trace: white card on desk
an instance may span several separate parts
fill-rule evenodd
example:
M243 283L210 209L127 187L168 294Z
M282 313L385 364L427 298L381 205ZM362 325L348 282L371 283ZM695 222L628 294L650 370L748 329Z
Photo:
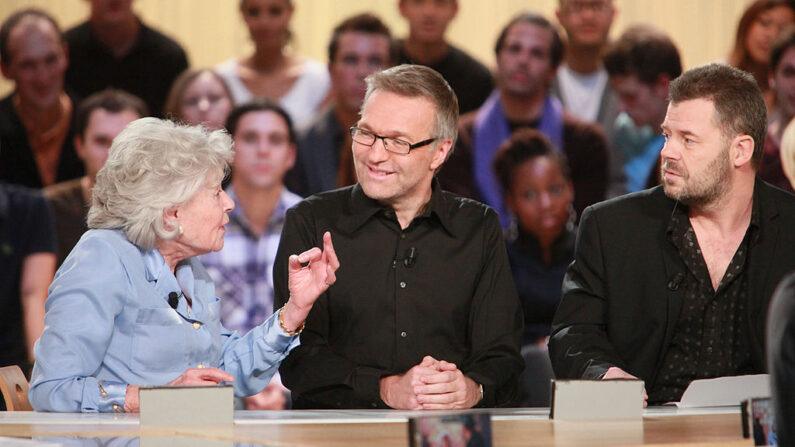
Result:
M148 426L203 425L215 425L232 424L234 419L234 395L232 386L166 386L164 387L141 387L139 392L140 406L140 427Z
M554 380L552 387L552 404L550 415L551 419L641 419L643 411L643 394L644 382L640 380Z
M729 376L710 379L695 380L691 382L676 405L680 408L726 406L738 406L742 401L753 397L770 396L770 379L768 374L757 374L755 375Z

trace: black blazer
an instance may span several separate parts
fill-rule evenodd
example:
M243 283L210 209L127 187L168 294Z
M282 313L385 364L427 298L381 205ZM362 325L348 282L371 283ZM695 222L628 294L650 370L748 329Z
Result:
M675 278L687 271L675 247L666 239L666 231L676 202L665 196L662 187L658 187L603 202L588 208L583 215L578 233L574 261L567 272L563 284L563 298L554 318L549 351L556 378L600 378L610 366L616 366L644 380L648 389L652 387L673 335L682 305L684 288L674 287ZM746 322L749 326L752 365L756 372L766 372L764 349L766 313L771 296L779 280L795 267L795 197L756 179L754 199L758 204L760 223L758 244L751 249L747 262L749 291Z
M783 446L790 446L795 445L795 392L795 274L790 274L780 284L771 301L768 324L768 363L771 376L771 392L774 400L778 445Z

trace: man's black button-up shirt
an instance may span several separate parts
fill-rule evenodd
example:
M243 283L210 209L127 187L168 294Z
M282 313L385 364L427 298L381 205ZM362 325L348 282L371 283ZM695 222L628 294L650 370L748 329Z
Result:
M444 192L434 181L432 196L423 213L402 230L393 210L366 196L359 184L311 197L288 211L274 268L275 308L281 307L288 299L288 257L322 244L322 233L330 231L340 264L335 284L318 299L309 315L300 345L285 359L280 370L284 384L293 391L294 408L386 408L379 395L379 379L384 376L403 373L421 362L425 355L455 363L466 376L485 387L481 406L495 406L507 404L514 395L523 366L520 350L522 314L513 283L497 214L485 205Z

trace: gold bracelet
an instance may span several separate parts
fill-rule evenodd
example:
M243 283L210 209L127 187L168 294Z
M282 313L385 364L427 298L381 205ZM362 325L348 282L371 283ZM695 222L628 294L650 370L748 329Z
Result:
M285 306L283 306L279 311L278 321L281 328L287 335L294 336L299 335L303 331L305 327L306 322L305 319L297 329L293 331L289 331L286 327L282 318L283 312Z

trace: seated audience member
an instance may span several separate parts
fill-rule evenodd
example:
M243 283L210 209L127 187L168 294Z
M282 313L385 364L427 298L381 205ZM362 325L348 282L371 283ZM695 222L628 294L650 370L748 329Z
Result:
M212 70L206 69L188 69L178 76L171 88L165 106L165 114L167 118L191 125L201 125L210 130L223 129L229 114L234 106L231 93L223 78Z
M556 377L596 379L639 378L645 381L649 404L678 401L691 380L765 372L765 319L770 298L778 281L795 267L795 232L795 198L759 180L755 174L762 155L767 113L762 95L752 75L726 65L712 64L687 71L670 84L670 104L662 127L666 142L661 153L663 185L598 204L586 210L580 222L574 261L564 277L562 300L554 318L549 350Z
M795 442L795 409L792 404L795 400L795 274L791 273L781 281L772 299L768 314L767 347L768 370L771 376L771 391L774 403L776 422L776 433L779 446L792 446ZM794 189L795 187L795 124L790 123L783 132L781 151L783 170Z
M215 70L224 78L232 93L235 104L241 104L256 98L267 98L278 102L288 113L296 126L300 126L308 122L322 106L328 94L330 83L327 68L319 62L294 54L287 48L291 38L289 23L295 7L292 0L240 0L239 8L254 45L254 54L240 59L230 59L218 65Z
M212 281L195 256L222 249L227 214L235 205L220 187L233 155L231 138L223 131L209 132L200 127L186 127L154 118L143 118L128 125L114 140L107 161L97 175L88 222L89 230L56 274L46 304L45 328L35 348L36 358L29 395L32 406L39 411L80 412L137 411L139 385L211 385L231 381L238 397L261 392L287 353L299 344L297 336L316 297L335 282L336 261L329 234L324 235L323 252L317 247L289 258L289 299L281 310L243 336L227 331L219 322L220 305Z
M629 116L633 122L635 128L647 126L654 131L655 137L648 141L642 139L640 145L634 145L629 140L617 138L613 142L621 153L627 192L635 192L659 184L659 155L665 140L660 128L665 117L668 105L668 92L670 82L681 74L682 68L679 52L674 44L666 34L646 25L636 25L626 30L607 50L605 57L605 65L610 77L610 82L619 99L619 110ZM614 127L618 127L622 124L618 121Z
M341 268L335 285L322 293L308 319L301 346L292 352L280 369L283 381L292 392L294 408L356 408L443 409L502 406L512 402L523 363L519 352L522 328L522 318L496 213L482 204L444 192L433 174L444 162L456 139L458 108L454 92L440 74L424 66L402 65L369 75L361 119L352 129L353 155L358 181L356 185L316 195L288 210L274 268L275 308L283 305L291 281L284 267L289 254L318 244L324 232L332 231Z
M302 199L283 186L284 175L294 164L296 152L293 130L289 116L277 105L266 100L256 100L235 108L230 115L226 127L234 139L235 155L232 164L232 180L225 190L236 206L229 214L224 249L203 255L201 260L216 285L216 293L221 300L220 313L221 322L227 329L244 333L248 332L273 313L273 264L281 233L286 211ZM284 409L284 388L274 379L263 392L246 398L246 410Z
M739 21L734 44L727 60L728 64L750 73L753 75L763 94L768 112L772 111L775 104L775 95L770 91L769 80L771 75L770 66L770 50L774 41L781 32L788 26L795 23L795 7L790 0L755 0L746 8Z
M558 0L557 18L566 35L563 61L557 70L555 79L552 85L552 92L561 102L565 110L579 119L599 124L608 140L610 153L610 180L607 197L613 197L626 193L622 159L613 142L613 127L617 114L617 96L610 86L608 74L603 63L604 51L608 44L610 30L617 12L613 0Z
M496 154L494 165L512 219L506 235L507 253L524 316L524 329L522 355L525 365L516 406L549 406L550 379L554 378L547 348L547 342L553 317L561 298L561 286L564 274L573 257L575 235L574 230L573 187L568 174L568 165L564 155L557 151L541 133L532 129L518 129Z
M91 191L94 186L96 174L107 159L108 151L114 139L130 122L148 115L146 106L141 99L120 90L109 89L94 94L82 101L75 112L74 146L78 156L84 163L86 175L80 178L66 181L46 187L42 191L52 207L56 231L57 251L57 263L61 264L83 234L87 231L86 218L91 202Z
M350 17L335 27L328 48L328 67L332 85L331 103L306 127L298 131L298 154L294 190L300 195L307 196L320 192L356 183L351 155L351 142L349 128L357 123L366 88L365 79L368 75L392 65L397 58L389 29L378 17L366 13Z
M28 376L33 363L33 347L44 326L44 306L48 288L55 272L55 240L51 215L46 202L39 192L27 188L0 182L0 367L18 365Z
M148 26L132 12L132 0L89 0L90 14L88 20L66 31L64 36L69 52L69 66L66 72L66 84L69 90L83 98L110 87L126 91L144 100L149 110L156 116L162 116L164 103L170 87L175 78L188 67L186 53L178 43L160 32Z
M465 52L449 43L445 38L445 33L448 27L457 14L459 6L458 0L399 0L398 6L401 14L407 21L409 26L409 36L397 42L399 56L398 63L408 63L425 65L440 73L452 87L459 101L459 112L462 114L479 108L494 88L494 81L488 68Z
M771 90L774 94L776 99L773 111L769 118L764 153L759 170L760 178L782 189L792 192L793 189L782 168L781 142L783 132L795 115L795 26L791 26L781 34L775 42L771 51L770 62L771 77L770 82Z
M519 129L500 149L495 158L494 167L505 197L505 202L512 215L507 237L507 251L514 280L524 313L524 328L523 345L546 343L555 311L561 298L561 286L566 269L574 257L574 234L573 186L568 174L568 165L565 159L540 132L530 129Z
M0 27L0 65L4 77L14 82L14 91L0 102L0 180L36 188L83 176L83 167L73 148L71 135L73 102L64 91L64 72L67 66L67 55L60 30L54 19L45 12L35 9L25 9L10 15Z
M479 198L498 212L504 227L509 221L509 214L493 168L493 158L498 149L510 136L513 131L522 128L536 128L549 139L555 148L566 155L575 192L574 207L578 214L587 206L605 199L608 182L609 158L605 136L597 125L578 120L564 111L558 99L548 92L562 58L563 46L556 29L547 19L535 13L522 13L511 20L502 30L495 45L497 64L497 87L479 110L463 116L461 120L459 144L451 157L450 164L440 171L440 181L444 188L468 197ZM516 75L532 71L535 75Z
M603 53L608 44L609 32L617 12L612 0L585 1L581 0L558 0L557 18L566 35L564 58L557 70L553 90L567 111L582 120L599 123L607 133L611 129L616 115L616 98L609 85L608 74L603 65Z

